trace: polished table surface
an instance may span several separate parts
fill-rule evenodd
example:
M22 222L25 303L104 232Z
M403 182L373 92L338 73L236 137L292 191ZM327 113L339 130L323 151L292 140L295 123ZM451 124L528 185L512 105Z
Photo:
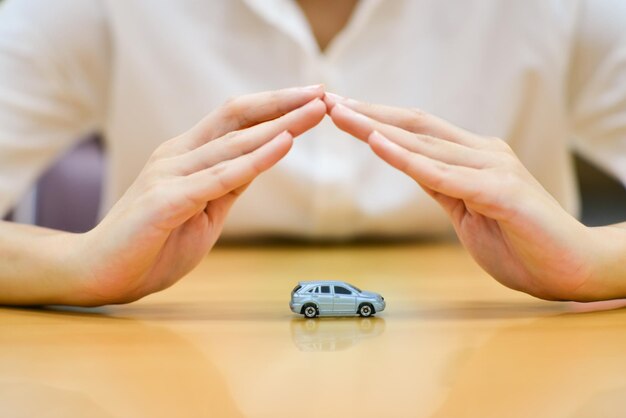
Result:
M482 417L544 417L601 418L626 416L626 309L619 309L624 303L583 304L546 302L506 289L484 274L459 245L442 243L340 246L265 245L218 247L190 274L172 288L128 305L86 309L53 308L43 309L0 308L0 417ZM306 320L288 310L289 293L298 280L341 279L386 296L387 310L370 319L354 317Z

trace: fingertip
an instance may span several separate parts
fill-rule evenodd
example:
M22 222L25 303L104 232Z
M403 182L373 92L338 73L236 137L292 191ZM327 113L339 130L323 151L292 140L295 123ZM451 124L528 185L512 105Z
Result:
M335 106L335 104L332 100L328 98L328 93L326 93L325 95L324 93L324 98L321 100L324 100L324 104L326 105L326 114L327 112L330 117L330 111L333 110L333 106Z
M379 132L374 130L368 137L368 144L372 150L377 156L391 165L403 171L404 171L400 163L402 159L401 155L403 154L403 148Z
M335 103L330 102L326 95L325 95L323 99L324 103L326 107L326 114L328 114L330 116L332 108L333 108L334 104Z
M294 136L293 135L289 130L286 130L282 132L273 139L276 141L285 142L289 142L293 140Z
M323 110L324 114L326 109L326 105L324 102L322 97L317 97L310 102L310 103L317 108L319 109L317 110Z
M308 102L299 109L295 110L301 110L308 119L309 117L318 118L321 120L326 113L326 105L321 98L316 97Z
M379 156L383 149L388 148L389 144L391 141L377 131L373 130L367 139L368 144L373 151Z
M347 107L347 102L337 102L333 107L332 112L336 112L361 121L370 121L371 119L367 116L355 110L348 106Z
M293 144L293 135L290 131L285 130L266 143L256 150L254 151L259 157L261 162L260 171L264 171L282 159L290 150Z
M293 88L296 90L307 94L311 94L315 97L320 98L320 99L324 97L325 93L325 85L323 84L315 84L309 86L299 87Z
M289 131L285 130L275 138L273 142L278 143L276 146L278 150L277 154L280 159L289 152L293 144L294 139L294 135Z
M315 98L299 108L283 116L283 122L278 121L285 127L288 127L292 137L297 137L320 123L326 114L326 107L321 98Z
M332 107L330 111L329 116L334 119L340 119L342 116L347 114L348 110L345 106L340 103L335 103Z
M341 129L364 141L366 141L372 131L373 125L372 121L366 116L352 110L341 103L337 103L331 112L331 118L336 126Z
M323 99L326 105L327 108L327 112L330 116L330 112L331 112L333 107L338 103L345 101L345 98L341 96L334 93L328 92L326 92Z
M327 108L325 103L323 102L322 98L316 98L310 102L310 106L312 107L312 111L315 115L317 119L316 124L320 122L326 114L326 112Z
M368 143L373 143L371 142L378 143L388 141L388 139L381 134L377 130L373 130L369 136L368 137Z
M318 111L322 111L322 113L325 113L326 107L325 103L323 101L322 97L316 97L304 104L304 105L300 107L309 110Z

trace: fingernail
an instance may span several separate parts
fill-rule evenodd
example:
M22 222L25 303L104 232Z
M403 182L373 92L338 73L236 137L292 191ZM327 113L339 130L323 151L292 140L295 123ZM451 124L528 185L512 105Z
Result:
M368 137L368 143L371 143L372 140L379 141L377 142L384 144L382 145L387 145L392 142L386 137L379 132L375 130L373 131L372 131Z
M318 89L322 88L323 84L313 84L315 85L311 85L297 88L300 90L307 91L316 90L320 90Z
M333 93L326 92L324 96L324 101L327 107L329 115L332 110L336 104L337 104L344 101L343 97Z
M326 92L325 95L333 101L336 102L340 102L345 101L345 98L342 96L338 95L334 93Z
M337 109L340 111L346 111L349 113L354 114L355 112L350 109L339 102L336 102L332 108L333 110Z
M347 106L346 106L342 103L335 103L337 104L333 107L340 109L341 111L342 109L346 111L351 114L353 118L358 118L364 121L369 121L370 119L366 116L354 110Z
M308 102L306 105L311 105L317 102L321 102L321 99L319 97L315 97L315 98Z
M377 130L375 130L371 132L368 138L368 140L371 140L373 138L382 139L386 139L385 137L380 134Z
M275 137L275 139L283 138L293 138L293 135L287 130L285 130Z

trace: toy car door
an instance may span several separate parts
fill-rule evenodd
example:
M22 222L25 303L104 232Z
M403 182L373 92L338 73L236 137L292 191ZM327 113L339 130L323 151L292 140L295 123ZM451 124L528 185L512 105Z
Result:
M356 313L356 295L349 289L345 287L334 285L334 304L333 311L336 313Z
M316 297L318 304L319 308L319 312L321 315L328 314L332 314L333 310L333 295L331 292L330 286L322 285L320 289L319 293L316 293Z

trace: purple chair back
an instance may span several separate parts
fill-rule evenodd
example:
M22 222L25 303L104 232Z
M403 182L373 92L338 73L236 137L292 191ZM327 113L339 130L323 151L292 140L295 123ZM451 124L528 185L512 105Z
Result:
M101 142L97 136L87 138L73 149L43 175L38 184L37 189L35 221L37 225L72 232L84 232L96 226L101 197L104 166L104 155Z

